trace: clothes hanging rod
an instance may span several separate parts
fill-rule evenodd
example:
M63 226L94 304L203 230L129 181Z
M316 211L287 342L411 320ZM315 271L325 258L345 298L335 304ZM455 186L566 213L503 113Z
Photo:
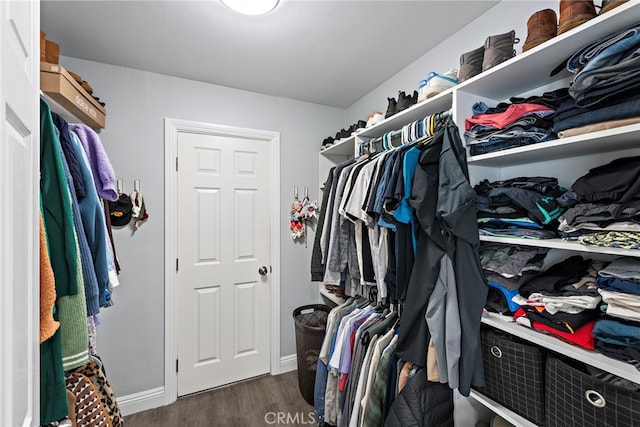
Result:
M365 142L361 143L362 145L367 144L374 144L382 141L384 137L388 137L392 138L402 133L402 129L386 132L383 136L377 137ZM450 109L439 113L433 114L434 120L441 120L450 117L452 114L452 110ZM424 119L412 122L413 123L424 120ZM425 119L429 117L431 116L426 116Z

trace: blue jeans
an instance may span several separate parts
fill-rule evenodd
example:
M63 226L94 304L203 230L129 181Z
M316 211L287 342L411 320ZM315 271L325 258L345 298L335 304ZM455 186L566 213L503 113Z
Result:
M621 292L636 295L640 295L640 286L638 283L631 281L613 277L602 277L598 276L596 280L596 283L599 288L616 292Z
M640 349L640 328L612 320L602 319L596 322L593 331L594 337L598 340L612 344L627 346L631 346L637 349Z
M317 424L324 424L325 400L325 391L328 373L326 364L318 357L316 369L316 374L314 386L314 405Z
M572 72L579 71L574 80L581 79L580 75L594 69L617 63L631 51L636 49L640 44L640 26L636 26L619 32L586 45L570 58L567 64L567 69ZM584 66L579 70L581 65Z
M546 129L537 129L535 128L525 132L520 136L500 138L494 138L488 141L477 144L471 145L470 150L470 155L472 156L494 152L522 146L534 144L550 140L553 140L557 138L556 134Z
M576 99L576 104L580 106L592 106L607 99L614 99L620 95L640 87L640 48L634 52L631 58L615 65L593 70L589 72L579 81L575 81L570 89L571 96Z

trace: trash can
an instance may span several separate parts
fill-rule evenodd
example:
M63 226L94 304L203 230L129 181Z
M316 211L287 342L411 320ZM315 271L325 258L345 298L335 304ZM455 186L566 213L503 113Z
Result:
M299 390L306 402L313 406L314 402L314 390L317 362L319 354L325 334L326 328L327 318L331 308L326 305L320 304L300 306L294 310L293 315L295 326Z

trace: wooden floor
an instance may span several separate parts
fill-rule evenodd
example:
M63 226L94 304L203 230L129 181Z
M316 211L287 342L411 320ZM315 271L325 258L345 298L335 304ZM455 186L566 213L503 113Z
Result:
M277 376L268 375L205 392L180 398L171 405L133 414L125 418L125 427L215 427L304 426L315 426L314 408L306 402L299 391L297 370Z

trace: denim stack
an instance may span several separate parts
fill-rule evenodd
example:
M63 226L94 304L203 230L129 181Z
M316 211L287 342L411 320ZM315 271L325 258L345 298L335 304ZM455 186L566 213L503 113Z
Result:
M559 107L554 118L553 130L561 137L565 137L632 124L640 122L640 22L632 26L583 46L567 62L567 69L575 75L569 89L570 98Z
M595 339L596 350L613 358L633 363L640 368L640 260L629 257L623 257L615 260L600 271L596 282L604 303L602 307L604 317L596 322L593 332Z
M527 98L513 97L508 102L503 102L492 108L481 102L474 104L473 109L473 116L465 120L465 137L466 145L470 147L471 156L499 151L515 147L533 144L555 139L557 135L552 129L554 113L556 109L569 98L567 87Z
M558 185L557 178L545 177L521 177L503 181L490 182L485 179L474 187L476 194L477 219L480 234L503 237L516 237L536 239L557 238L557 219L565 210L559 205L557 199L567 190Z

